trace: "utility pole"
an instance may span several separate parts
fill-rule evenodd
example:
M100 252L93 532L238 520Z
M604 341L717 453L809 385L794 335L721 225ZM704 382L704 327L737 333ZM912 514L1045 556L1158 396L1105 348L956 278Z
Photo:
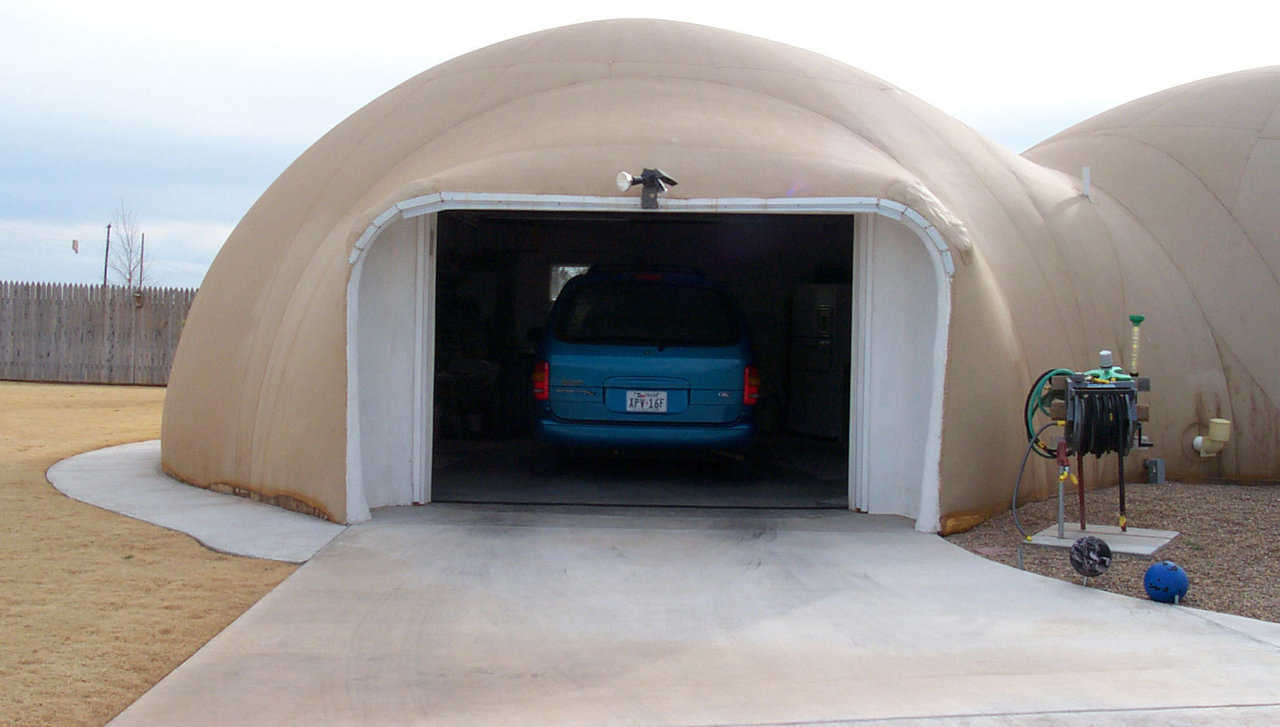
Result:
M106 227L106 251L104 255L103 287L107 286L107 270L109 257L111 224L109 222Z
M142 289L144 283L145 245L145 231L141 235L141 247L139 259L138 289Z

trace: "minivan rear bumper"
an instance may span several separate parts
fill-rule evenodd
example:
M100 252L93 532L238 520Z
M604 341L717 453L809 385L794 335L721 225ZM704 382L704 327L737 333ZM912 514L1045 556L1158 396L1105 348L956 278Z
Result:
M593 423L571 422L553 419L537 419L535 432L540 442L551 445L633 449L653 448L668 449L744 449L753 442L755 424L749 421L723 425L655 425L612 423Z

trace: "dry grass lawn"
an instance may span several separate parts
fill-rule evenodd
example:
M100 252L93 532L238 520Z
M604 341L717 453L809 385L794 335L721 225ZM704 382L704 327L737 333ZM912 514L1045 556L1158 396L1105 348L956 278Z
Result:
M99 447L159 437L164 390L155 388L35 384L0 382L0 619L0 725L103 725L295 570L296 566L215 553L187 536L83 504L59 494L45 479L46 468L63 458Z

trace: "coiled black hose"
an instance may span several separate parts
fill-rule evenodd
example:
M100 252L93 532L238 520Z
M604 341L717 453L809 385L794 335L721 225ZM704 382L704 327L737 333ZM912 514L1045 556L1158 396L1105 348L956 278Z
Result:
M1100 457L1104 454L1114 452L1122 456L1127 455L1132 438L1132 423L1129 416L1129 393L1122 391L1087 391L1078 393L1080 410L1073 426L1074 450L1081 454L1090 454Z

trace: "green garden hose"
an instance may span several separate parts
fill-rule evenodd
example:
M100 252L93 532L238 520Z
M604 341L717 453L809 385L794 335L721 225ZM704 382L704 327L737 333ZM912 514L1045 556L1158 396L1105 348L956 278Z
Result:
M1037 378L1027 395L1024 410L1026 435L1033 451L1042 458L1051 459L1056 458L1056 453L1046 447L1038 441L1038 435L1035 431L1034 420L1037 411L1047 416L1050 414L1048 407L1050 396L1046 387L1052 377L1058 375L1071 375L1076 372L1062 368L1054 368L1046 371Z

